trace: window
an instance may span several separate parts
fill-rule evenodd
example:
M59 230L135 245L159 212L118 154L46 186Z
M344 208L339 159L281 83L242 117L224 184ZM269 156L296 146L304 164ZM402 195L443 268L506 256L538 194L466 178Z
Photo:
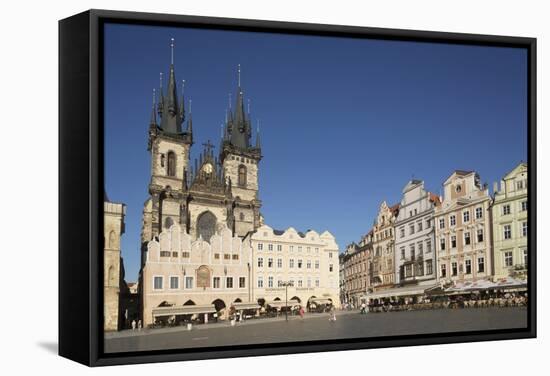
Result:
M298 252L302 252L302 246L298 246Z
M273 286L274 279L273 276L269 276L268 279L268 287L270 288L274 287Z
M289 262L289 268L294 268L294 259L290 259Z
M471 241L470 232L465 232L464 235L464 244L466 245L470 245L471 243Z
M410 224L412 225L409 225L409 234L411 235L415 233L415 228L414 224Z
M240 165L238 169L238 185L241 186L246 186L247 174L246 166L242 165Z
M426 222L426 229L432 228L431 227L431 219L427 219Z
M503 227L503 231L504 239L511 239L511 225L504 225Z
M258 251L262 251L263 249L263 243L258 243Z
M455 215L451 215L450 218L450 226L455 226L456 224L456 217Z
M317 246L315 249L315 253L318 254L319 254L319 249Z
M401 247L400 249L401 253L401 258L402 260L405 259L405 247Z
M194 278L190 276L186 276L188 277L185 277L185 288L188 289L192 289L193 287L193 280Z
M239 277L239 288L245 288L246 286L246 284L245 277Z
M518 181L516 183L517 190L522 190L524 187L524 183L523 185L524 181L522 180Z
M169 151L168 154L168 155L167 176L175 176L176 174L176 156L174 152L173 151Z
M445 227L445 222L444 218L441 218L439 221L439 227L440 229L444 229Z
M319 260L315 260L315 269L319 269Z
M464 211L463 214L463 222L469 222L470 218L470 212L468 211Z
M245 216L244 213L241 212L239 215L240 221L244 221L245 220Z
M419 231L419 232L423 230L423 226L422 222L418 222L417 225L417 231Z
M298 282L298 287L302 287L303 286L303 282L302 279L299 279Z
M220 278L221 277L213 277L213 288L219 288L221 287Z
M423 242L418 242L417 245L418 251L418 255L421 256L423 255Z
M190 253L186 251L182 252L182 257L184 258L188 258L190 257ZM218 259L219 259L219 254L216 254L214 255L216 256L217 255L217 258L215 257L215 259Z
M224 254L224 260L230 260L231 259L231 255L229 254Z
M263 277L259 276L257 282L257 287L259 288L263 288Z
M283 266L283 261L280 257L278 260L277 258L277 268L282 268Z
M472 270L471 260L467 259L466 261L465 259L465 274L471 274Z
M528 236L528 225L526 221L524 222L522 222L522 236L524 237Z
M483 229L478 229L477 232L477 242L480 243L478 242L483 242Z
M268 244L268 251L273 251L273 244Z
M282 251L282 245L278 244L277 246L277 250L278 252Z
M406 266L405 264L405 277L411 277L412 275L412 266L411 264L407 264Z
M440 241L440 248L443 252L445 250L446 246L446 242L444 238L441 238Z
M333 257L333 253L331 252L329 252L329 258L332 258Z
M446 276L446 264L441 264L440 267L440 276L443 278L447 277Z
M402 239L405 235L405 229L406 228L402 227L400 229L400 236Z
M259 257L261 258L258 258L258 262L257 263L259 268L262 268L263 266L263 258Z
M232 260L238 260L239 259L239 255L237 254L233 254L232 256Z
M315 281L315 287L318 287L316 288L320 287L320 281L321 280L317 279Z
M310 288L311 286L311 278L308 278L307 281L307 287Z
M333 264L329 264L329 272L333 272Z
M422 263L420 263L416 265L416 275L421 276L425 275L424 274L424 264Z
M410 254L411 260L415 260L415 246L416 245L412 244L409 246L410 250Z
M311 269L311 260L307 260L306 263L306 267L307 269Z
M504 252L504 265L507 267L511 267L513 264L513 256L512 251L506 251L508 252Z
M179 277L175 276L171 276L170 279L170 289L178 289L179 287Z
M159 290L163 289L163 277L161 276L155 276L154 279L154 290Z
M478 260L478 273L484 273L484 257L479 257Z
M297 267L300 268L302 268L302 260L300 259L298 259L297 263Z
M452 262L451 264L451 268L452 276L457 276L458 272L457 262Z
M523 261L525 266L527 266L528 262L528 251L527 249L523 249Z
M268 258L268 268L272 268L273 266L273 260L272 258Z
M456 236L454 235L452 236L451 237L451 248L456 248Z
M430 239L429 239L427 240L426 241L426 252L428 253L432 252L432 243Z
M311 247L306 247L306 252L309 253L311 252Z
M475 213L476 219L481 219L483 216L483 212L481 207L479 207L475 209Z
M505 215L509 215L511 211L511 208L509 204L507 204L502 206L502 214Z
M289 246L289 251L292 252L294 251L294 246L292 245Z
M521 204L521 211L527 211L527 207L528 207L527 201L522 201Z
M429 275L433 274L433 264L432 260L427 260L426 263L426 274Z

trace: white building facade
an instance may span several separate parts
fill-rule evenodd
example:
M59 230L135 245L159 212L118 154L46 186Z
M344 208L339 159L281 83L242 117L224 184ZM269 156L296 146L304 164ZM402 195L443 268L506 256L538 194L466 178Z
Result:
M340 305L339 288L339 255L338 246L333 236L327 231L320 234L312 230L301 234L291 227L284 231L277 231L266 225L262 225L256 232L250 235L250 243L252 247L253 270L253 300L261 305L269 304L270 302L290 300L296 302L305 308L313 304L332 304L337 307ZM282 286L282 282L289 283L289 287Z
M435 237L434 214L435 207L440 203L439 197L425 190L423 181L417 180L411 180L404 188L399 212L395 224L395 264L396 284L400 285L415 284L427 284L434 283L437 277L437 272L435 246Z

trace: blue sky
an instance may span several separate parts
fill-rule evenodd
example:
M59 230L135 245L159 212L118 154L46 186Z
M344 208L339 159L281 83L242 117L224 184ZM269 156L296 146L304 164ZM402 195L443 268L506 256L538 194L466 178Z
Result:
M150 156L147 150L147 132L151 109L152 89L159 86L159 71L167 75L170 61L170 38L175 38L175 70L177 81L186 80L186 99L192 99L194 139L192 158L197 157L208 138L217 146L230 92L235 97L237 82L236 66L241 63L243 95L250 100L253 123L260 118L263 158L260 164L260 197L263 201L262 213L270 226L281 229L292 226L299 230L329 230L336 238L341 249L368 231L383 199L392 204L400 201L401 190L412 176L424 180L428 189L439 195L444 180L456 169L475 169L490 186L518 163L527 159L527 52L521 49L359 39L108 24L105 28L105 114L105 182L109 199L127 204L126 230L121 243L127 281L135 281L139 270L141 214L150 176Z

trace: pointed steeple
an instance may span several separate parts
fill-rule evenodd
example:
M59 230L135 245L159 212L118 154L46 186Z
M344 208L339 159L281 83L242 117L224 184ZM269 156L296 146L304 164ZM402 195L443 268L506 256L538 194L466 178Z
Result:
M182 84L181 99L179 109L179 113L182 123L185 121L185 109L184 105L185 101L184 95L185 87L185 80L182 80Z
M157 124L156 105L156 91L157 90L153 89L153 98L151 115L150 124L152 126L156 126Z
M192 136L193 129L191 128L193 127L192 124L192 100L189 100L189 115L187 123L187 133Z
M177 96L177 88L174 68L173 59L174 40L172 37L171 42L171 60L169 78L167 88L166 98L163 97L161 127L164 132L172 134L178 134L182 133L181 126L182 120L181 113L179 112Z
M249 146L250 131L247 116L245 115L244 102L244 95L241 86L241 76L240 63L238 69L238 81L237 96L234 117L231 115L230 138L230 143L238 148L247 149Z

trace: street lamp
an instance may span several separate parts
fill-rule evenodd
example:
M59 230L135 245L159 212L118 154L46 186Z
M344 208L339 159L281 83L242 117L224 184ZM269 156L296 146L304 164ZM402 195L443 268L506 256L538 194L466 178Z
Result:
M285 316L287 322L288 320L288 287L293 285L292 281L279 281L279 286L281 287L285 287Z

